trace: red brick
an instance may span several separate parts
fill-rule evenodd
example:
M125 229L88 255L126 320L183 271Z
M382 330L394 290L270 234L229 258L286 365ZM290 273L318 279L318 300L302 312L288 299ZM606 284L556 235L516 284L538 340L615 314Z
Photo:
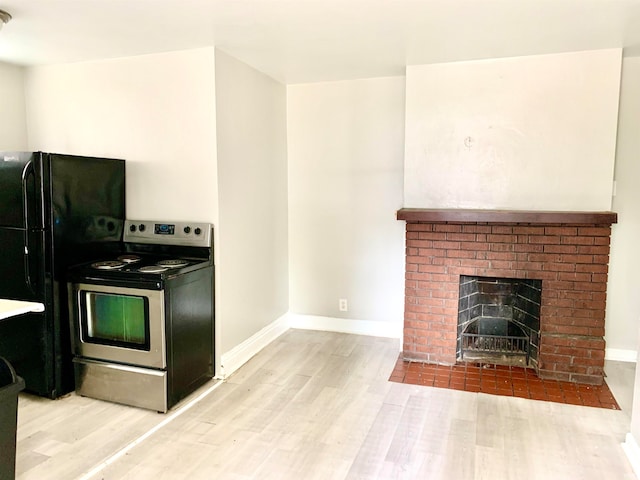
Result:
M594 263L594 255L572 255L566 254L568 255L561 255L561 262L567 263L580 264L589 264Z
M449 339L430 339L429 341L429 345L443 347L443 348L450 347L451 347L451 340Z
M419 232L418 237L418 239L423 240L437 240L442 241L446 240L446 234L444 233L426 232Z
M610 237L595 237L594 240L594 245L610 245Z
M562 237L554 236L549 236L543 235L545 236L530 235L528 241L528 242L534 244L555 245L559 245L561 240L559 239Z
M434 224L434 231L439 232L461 232L463 227L459 224Z
M546 283L547 288L549 288L557 290L574 290L574 282L565 281L561 281L557 280L559 281L550 281Z
M604 255L608 256L610 251L609 246L577 246L577 253L582 254L600 255Z
M575 301L571 299L566 299L553 298L555 299L550 299L546 304L547 306L552 307L570 308L574 308L575 306Z
M607 287L608 286L604 283L581 282L575 282L575 290L582 291L598 291L605 292Z
M429 307L428 314L434 315L438 315L442 313L440 310L444 308L444 299L430 296L426 297L416 297L416 304L425 307Z
M487 253L486 258L490 260L515 261L517 257L515 253L505 252L497 252L493 251Z
M491 229L491 233L493 234L502 235L511 235L513 232L513 228L515 227L508 225L492 225Z
M586 236L585 237L577 236L574 237L570 236L561 237L561 244L580 245L594 245L594 238Z
M426 248L432 248L433 244L432 240L407 239L406 243L407 247Z
M568 254L574 254L578 253L578 247L575 245L569 245L547 244L543 246L544 253Z
M515 270L532 270L539 271L543 269L543 265L545 265L541 262L514 262L512 265Z
M491 261L490 265L492 269L496 269L511 270L512 268L512 264L510 261L506 260L491 260ZM511 274L507 273L507 277Z
M437 290L442 290L444 287L441 282L437 282L433 280L433 274L428 274L428 278L418 281L417 282L417 289L422 290L426 290L430 291Z
M603 358L605 353L605 343L604 339L595 337L594 338L584 337L577 337L572 340L572 343L577 347L588 349L592 352L592 356L595 351L601 353Z
M567 263L545 263L542 268L546 271L561 272L575 272L576 268L575 264Z
M475 242L461 242L460 245L460 249L464 250L477 251L488 251L490 248L490 244L489 244L485 242L477 242L473 241Z
M429 223L419 223L407 222L406 227L407 232L414 231L432 231L433 229L433 224Z
M608 280L608 275L606 274L592 274L592 282L597 283L606 283Z
M544 332L559 334L584 335L585 336L594 336L594 331L597 331L597 329L591 329L588 327L580 327L569 325L553 325L548 322L544 323L544 321L541 325L541 331Z
M563 364L567 365L571 364L571 356L563 355L544 353L541 352L541 356L543 357L546 364Z
M451 232L446 234L446 239L450 241L473 242L475 242L476 238L476 235L472 233L465 233Z
M549 280L557 280L557 272L550 272L530 270L520 271L518 269L516 278L534 279L546 281Z
M479 276L493 277L500 278L515 278L516 271L510 269L508 270L503 270L491 268L481 269L480 267L477 272L478 277Z
M523 244L517 244L513 245L513 250L516 252L540 253L542 253L545 245L537 244L521 243Z
M528 259L532 262L555 263L559 262L562 256L558 254L540 253L530 253Z
M578 230L578 235L583 236L599 237L600 236L609 236L611 233L611 227L605 227L601 226L599 227L580 227Z
M415 256L407 256L405 261L409 264L414 264L429 263L429 258L422 256L417 255Z
M422 248L418 249L418 256L424 259L428 259L430 257L434 257L445 256L445 252L443 252L443 250L435 248ZM422 262L413 262L416 263L429 263L425 261L420 261Z
M607 255L593 255L593 263L597 264L606 265L609 263L609 256Z
M591 282L591 274L587 273L564 272L559 272L558 280L565 281Z
M490 234L492 235L487 235L487 239L489 242L504 243L513 243L516 241L516 237L513 235L506 235Z
M433 243L434 248L439 249L452 250L459 250L460 248L460 242L438 241L434 241L434 245Z
M475 259L477 255L475 251L463 250L457 250L449 249L447 252L447 258L452 258Z
M493 252L513 252L514 250L514 244L502 243L494 243L490 244L490 250Z
M436 265L431 263L429 264L422 264L418 265L418 270L416 271L423 273L431 273L429 274L438 273L442 273L443 271L443 265Z
M544 227L522 226L513 226L513 234L526 235L543 235L545 231Z
M459 266L453 266L449 267L448 272L452 274L461 275L468 275L472 276L477 275L476 269L458 265Z
M448 291L444 290L439 290L441 291L433 291L431 295L435 298L442 298L447 299L458 298L458 295L457 291L453 292Z
M463 232L472 233L490 233L491 231L491 227L487 225L471 224L469 225L464 225L462 226L462 230Z
M556 226L554 227L550 226L544 228L545 235L573 236L576 236L578 231L577 227Z

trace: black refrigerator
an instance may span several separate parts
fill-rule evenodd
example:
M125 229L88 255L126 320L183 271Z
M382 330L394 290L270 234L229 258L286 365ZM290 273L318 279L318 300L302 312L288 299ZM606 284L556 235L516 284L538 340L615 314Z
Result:
M85 157L37 152L0 152L0 298L40 302L46 306L44 312L25 314L0 321L0 356L5 357L25 381L27 391L52 399L74 390L73 370L70 341L68 301L65 273L69 266L88 261L117 252L121 241L125 214L125 160Z

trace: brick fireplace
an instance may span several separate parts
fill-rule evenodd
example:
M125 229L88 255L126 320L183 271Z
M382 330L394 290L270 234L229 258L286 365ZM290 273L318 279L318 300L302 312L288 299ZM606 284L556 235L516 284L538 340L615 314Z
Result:
M610 212L547 212L444 209L402 209L397 212L397 218L406 222L405 314L403 340L403 359L430 363L453 364L458 360L457 349L460 276L470 276L538 280L542 282L539 343L535 367L540 377L596 385L602 384L605 351L604 328L611 225L617 222L617 214Z

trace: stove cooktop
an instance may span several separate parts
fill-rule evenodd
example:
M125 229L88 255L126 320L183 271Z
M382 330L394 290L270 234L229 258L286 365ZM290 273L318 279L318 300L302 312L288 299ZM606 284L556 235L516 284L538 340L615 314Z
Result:
M69 269L69 275L76 280L81 280L85 278L109 280L109 279L142 280L157 280L187 273L211 265L209 261L205 259L176 257L127 253L110 259L101 259L78 265Z
M198 262L190 259L178 258L160 258L152 257L144 258L143 256L135 254L126 254L117 257L115 260L110 260L91 262L91 268L98 270L122 270L131 272L150 273L158 273L173 269L177 269L185 267Z

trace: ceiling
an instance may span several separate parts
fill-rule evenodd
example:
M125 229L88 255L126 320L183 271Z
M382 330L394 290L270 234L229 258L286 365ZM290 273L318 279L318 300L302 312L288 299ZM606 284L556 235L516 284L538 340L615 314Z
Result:
M407 65L609 48L624 48L624 55L640 55L640 0L288 0L0 0L0 7L14 17L0 32L0 61L22 65L43 65L122 57L211 46L215 46L283 83L299 83L396 75L402 75Z

